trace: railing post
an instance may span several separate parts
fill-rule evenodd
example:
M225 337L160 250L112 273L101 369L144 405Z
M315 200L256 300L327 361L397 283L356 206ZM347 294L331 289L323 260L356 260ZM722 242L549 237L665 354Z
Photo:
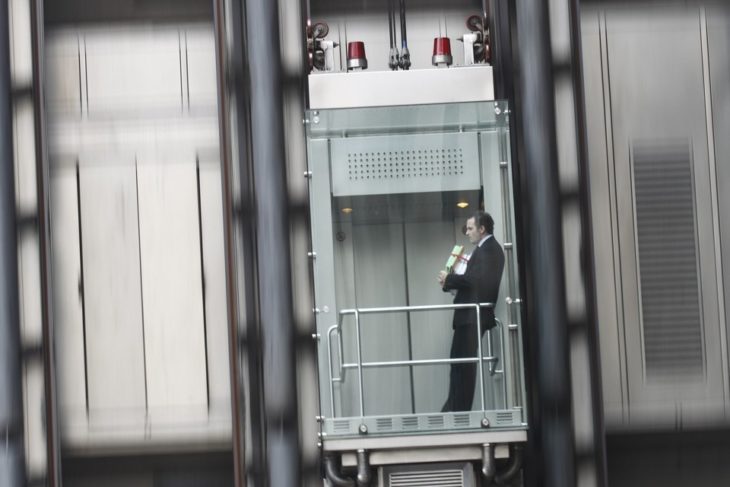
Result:
M331 408L330 413L332 417L336 416L335 412L334 393L334 384L335 380L333 377L332 359L331 340L332 332L336 329L338 325L333 325L328 329L327 336L328 366L329 383L330 393L330 404ZM342 358L340 355L340 363L342 362Z
M479 358L478 362L479 370L478 369L479 375L481 402L481 410L483 413L486 409L486 402L484 385L483 362L483 356L481 334L480 305L477 302L475 305L476 316L477 330L477 336L478 354Z
M359 391L359 397L360 415L362 423L360 424L364 424L364 394L363 383L362 360L361 335L361 330L359 314L359 310L355 310L354 314L356 323L357 356L358 379Z

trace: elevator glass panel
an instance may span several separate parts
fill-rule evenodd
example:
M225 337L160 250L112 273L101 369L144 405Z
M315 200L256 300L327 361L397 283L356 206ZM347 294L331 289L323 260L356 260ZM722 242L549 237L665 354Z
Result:
M523 411L524 394L518 282L509 138L509 111L506 102L469 103L326 110L313 110L306 113L319 370L323 432L326 436L379 435L426 432L431 433L490 428L515 429L527 426ZM444 292L437 278L458 245L465 249L454 272L463 273L468 256L476 248L464 234L465 224L479 209L488 212L494 220L493 239L498 242L505 259L497 301L454 305L454 291ZM480 322L468 332L475 353L452 358L452 318L455 312L476 314L480 308L494 308L494 325ZM456 408L446 404L454 364L459 385L470 369L475 376L472 401L468 401L472 387L464 387L469 406Z

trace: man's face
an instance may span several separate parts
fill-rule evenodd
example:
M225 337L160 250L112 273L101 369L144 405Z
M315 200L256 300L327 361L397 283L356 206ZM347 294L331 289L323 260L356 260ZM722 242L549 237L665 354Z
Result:
M479 242L486 232L483 226L478 228L474 216L466 220L466 234L472 244L476 244Z

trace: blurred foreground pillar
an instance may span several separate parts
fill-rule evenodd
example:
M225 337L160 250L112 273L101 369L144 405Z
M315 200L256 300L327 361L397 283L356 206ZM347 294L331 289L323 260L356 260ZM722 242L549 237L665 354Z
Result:
M515 4L518 69L517 96L518 129L521 139L522 197L526 243L528 323L526 338L528 376L532 377L530 392L530 437L525 469L526 486L565 487L601 487L605 485L604 437L598 348L587 166L578 5L578 0L521 0Z
M12 121L9 38L8 0L0 0L0 487L20 487L25 485L24 477L22 403L18 281L16 207L14 185L15 181L12 136Z
M300 486L300 456L298 432L297 389L295 370L295 333L292 288L292 273L290 251L289 206L286 179L285 139L283 114L282 77L278 2L267 0L246 0L245 7L250 96L251 137L254 192L256 249L260 327L262 339L262 361L264 400L266 459L266 485L270 487Z

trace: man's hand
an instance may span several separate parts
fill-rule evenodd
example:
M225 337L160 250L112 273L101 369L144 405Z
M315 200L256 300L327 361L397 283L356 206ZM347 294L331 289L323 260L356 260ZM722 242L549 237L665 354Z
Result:
M441 272L440 270L438 277L438 281L441 287L443 287L445 283L445 280L447 276L447 272L442 270Z

